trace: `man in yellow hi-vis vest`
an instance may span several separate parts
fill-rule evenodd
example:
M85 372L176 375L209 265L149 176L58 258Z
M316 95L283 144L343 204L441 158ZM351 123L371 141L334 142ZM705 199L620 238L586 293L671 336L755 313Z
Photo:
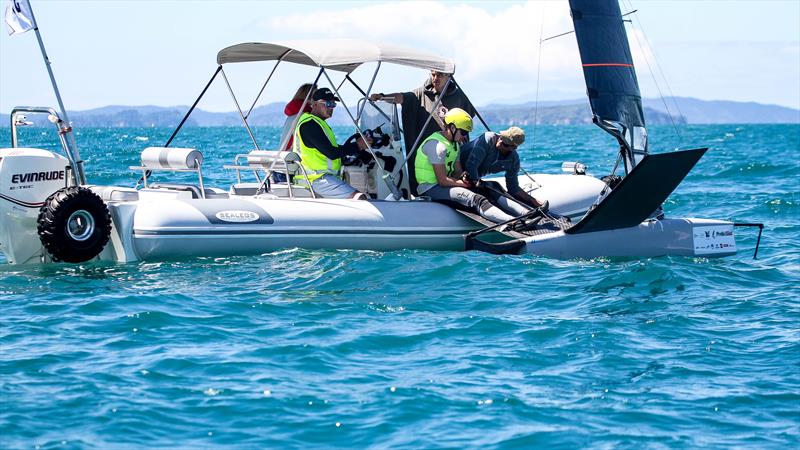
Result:
M473 210L486 219L496 223L510 221L514 218L493 204L484 196L471 190L474 186L470 181L461 179L462 169L458 156L460 144L468 140L468 134L473 128L473 121L467 112L459 108L452 108L443 116L444 130L430 135L417 149L415 159L415 173L418 184L417 192L436 201L456 203Z
M341 179L340 174L342 164L341 158L348 155L357 155L359 151L367 148L365 141L360 137L353 142L342 145L338 145L333 131L326 121L332 115L338 99L329 88L320 88L315 91L312 97L311 112L302 114L296 126L293 150L301 156L301 163L307 176L300 175L295 177L296 182L310 184L316 194L324 198L346 198L367 199L366 195L358 191Z

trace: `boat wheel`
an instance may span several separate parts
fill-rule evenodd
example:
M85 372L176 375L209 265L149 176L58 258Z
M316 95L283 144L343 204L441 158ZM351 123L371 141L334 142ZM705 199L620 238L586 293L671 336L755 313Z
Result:
M98 255L109 241L111 229L111 219L108 209L102 199L88 188L76 186L61 189L49 196L40 210L38 218L38 232L41 242L54 261L59 261L75 263L89 260Z

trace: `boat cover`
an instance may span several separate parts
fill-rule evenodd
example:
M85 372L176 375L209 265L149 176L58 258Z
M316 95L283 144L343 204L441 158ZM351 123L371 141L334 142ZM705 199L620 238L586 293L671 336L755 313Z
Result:
M325 39L323 40L299 40L264 43L254 42L237 44L223 49L217 55L217 64L244 62L280 60L304 65L321 66L331 69L350 73L363 63L372 62L384 62L453 74L455 67L453 60L406 47L387 44L381 44L351 39Z

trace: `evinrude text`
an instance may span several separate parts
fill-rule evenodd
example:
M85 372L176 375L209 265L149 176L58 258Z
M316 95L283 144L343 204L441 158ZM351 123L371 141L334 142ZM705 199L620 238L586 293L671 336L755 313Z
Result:
M42 181L63 180L65 177L65 171L36 172L17 174L12 174L12 183L15 184Z

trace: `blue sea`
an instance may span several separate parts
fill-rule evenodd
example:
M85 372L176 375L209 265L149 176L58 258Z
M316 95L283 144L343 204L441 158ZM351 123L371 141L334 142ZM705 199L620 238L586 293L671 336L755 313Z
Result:
M91 263L15 266L0 264L0 449L214 448L706 448L798 448L800 444L800 193L800 125L691 125L650 129L651 152L706 145L711 149L663 206L669 216L714 218L766 224L757 260L753 258L757 229L737 229L739 254L723 259L683 258L561 260L532 256L497 256L475 252L286 250L261 255L126 263ZM528 141L520 150L523 167L531 172L557 172L562 161L582 161L598 176L613 168L616 152L614 140L593 126L527 127ZM156 128L80 129L77 138L90 183L133 186L140 174L128 170L144 147L163 145L172 130ZM221 168L253 146L240 128L187 128L172 145L194 147L204 152L206 184L227 187L236 175ZM53 148L54 136L48 128L26 128L21 135L22 145ZM277 129L259 127L254 132L265 148L277 142ZM0 128L0 142L7 146L9 130Z

